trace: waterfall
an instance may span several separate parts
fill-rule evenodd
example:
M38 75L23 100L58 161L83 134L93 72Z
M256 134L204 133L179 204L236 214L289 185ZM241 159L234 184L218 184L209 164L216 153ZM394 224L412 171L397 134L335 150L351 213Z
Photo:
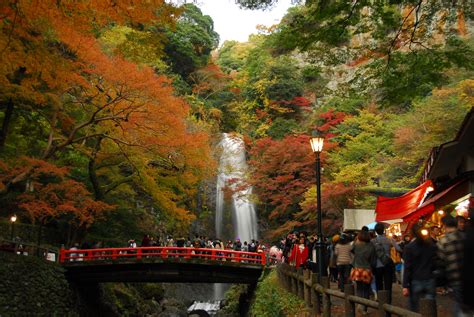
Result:
M235 190L235 181L233 185L229 181L233 181L244 178L248 168L245 155L245 148L242 139L224 133L220 145L222 149L219 165L219 172L217 180L217 185L215 225L216 233L217 237L223 238L225 221L224 216L225 208L226 204L223 189L227 185ZM249 200L252 193L252 187L246 187L245 189L236 191L232 196L232 217L234 232L232 239L239 238L242 242L246 241L250 243L251 239L258 239L257 218L254 204Z

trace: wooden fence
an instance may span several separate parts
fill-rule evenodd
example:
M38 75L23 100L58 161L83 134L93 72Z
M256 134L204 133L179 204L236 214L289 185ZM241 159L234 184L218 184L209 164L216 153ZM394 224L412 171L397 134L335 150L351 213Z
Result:
M378 301L371 300L354 295L354 286L350 284L345 285L344 292L330 288L328 277L321 277L321 284L317 283L317 274L302 268L298 269L285 263L278 265L277 270L279 279L285 288L305 301L306 305L311 310L313 317L322 314L323 317L331 317L331 296L345 300L345 317L356 317L356 304L364 305L376 310L376 315L380 317L384 317L391 314L398 316L415 317L437 317L436 305L434 300L424 299L420 299L420 314L388 303L388 291L378 291Z
M21 243L17 241L8 240L0 239L0 251L6 252L10 252L18 255L29 256L34 256L46 259L47 260L55 262L58 262L59 258L59 250L54 248L44 247L39 247L36 245L25 243Z

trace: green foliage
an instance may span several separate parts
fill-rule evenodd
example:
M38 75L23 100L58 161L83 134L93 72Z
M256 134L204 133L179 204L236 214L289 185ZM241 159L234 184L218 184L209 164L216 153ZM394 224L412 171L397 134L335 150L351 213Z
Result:
M164 44L165 40L164 36L152 28L144 31L133 29L127 26L115 26L103 32L100 38L104 51L112 55L117 54L117 53L138 64L144 64L153 67L157 72L164 73L166 72L168 67L163 61L164 53Z
M332 175L336 182L359 184L364 184L371 183L373 178L378 178L382 175L387 157L393 156L391 147L392 141L392 129L386 123L388 118L384 115L371 112L363 109L358 115L347 119L335 129L340 134L335 138L342 146L339 150L332 153L329 160L332 170Z
M332 109L349 114L357 114L359 109L360 110L366 105L367 101L360 96L355 95L353 96L344 98L342 97L333 97L324 105L324 109Z
M371 65L376 71L377 77L381 78L381 97L384 105L401 105L402 108L408 108L416 97L429 95L434 87L438 87L449 82L449 77L445 70L455 67L462 67L468 70L474 70L474 50L463 41L458 38L452 37L447 40L446 46L441 48L435 48L428 50L418 50L406 53L400 52L394 52L391 56L389 65L386 65L385 60L378 60Z
M472 7L469 1L461 1L453 5L432 0L424 3L414 0L406 0L394 2L375 2L366 0L354 2L339 1L306 1L305 6L298 6L289 10L274 34L274 45L277 49L292 50L297 48L303 50L312 50L316 48L330 47L346 45L354 38L360 36L370 39L364 45L384 52L388 52L388 47L392 46L398 37L407 38L402 45L412 46L428 40L432 35L428 30L432 29L433 24L446 22L453 23L457 13L461 11L468 17L472 17ZM414 15L415 10L420 17L415 25L410 19L406 19L407 14ZM267 1L251 1L254 7L258 7L255 2L265 6Z
M243 284L233 284L225 294L225 305L222 309L223 316L239 316L240 314L241 306L240 308L241 303L241 299L245 294L247 292L248 286Z
M267 131L268 135L274 139L281 139L285 137L287 135L299 132L300 126L297 122L296 120L292 119L276 118L275 120Z
M389 172L392 182L403 186L403 184L416 184L423 170L423 163L426 159L432 147L437 146L446 142L453 140L458 130L465 115L473 105L474 99L474 80L466 80L451 86L433 90L432 94L425 98L418 99L414 102L413 107L409 112L395 118L395 124L396 128L394 141L394 151L398 154L391 161Z
M212 19L208 15L203 15L200 9L192 3L183 4L184 11L177 22L176 29L172 30L167 30L166 35L168 40L165 47L166 59L171 65L173 73L178 74L187 81L189 75L197 69L207 64L212 50L217 47L219 39L218 34L214 31Z
M249 315L253 317L272 317L297 316L304 308L304 302L296 296L291 293L286 292L280 285L275 271L273 271L259 283L255 295L255 299L251 306Z
M252 43L242 43L235 41L225 41L222 46L219 50L219 55L217 59L217 63L221 66L224 71L228 73L232 71L240 71L245 64L249 51L249 47L252 46Z

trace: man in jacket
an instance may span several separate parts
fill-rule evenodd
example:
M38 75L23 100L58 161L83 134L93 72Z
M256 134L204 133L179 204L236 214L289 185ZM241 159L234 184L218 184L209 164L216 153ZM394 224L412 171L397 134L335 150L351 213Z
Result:
M448 284L448 286L452 288L455 302L454 309L454 316L462 316L461 306L462 300L462 283L461 274L463 266L464 254L464 245L465 233L457 229L457 223L456 219L450 216L446 216L441 220L445 226L445 235L438 241L438 256L440 260L441 271L445 273Z
M398 244L391 238L385 237L385 225L382 223L377 223L375 226L375 231L377 235L372 241L375 245L377 257L377 262L375 270L375 279L376 283L377 291L384 290L389 290L388 300L391 304L392 292L392 287L395 267L393 262L390 257L390 250L392 247L399 252L402 251ZM382 256L379 251L377 251L381 249L383 254ZM387 261L383 260L387 257Z

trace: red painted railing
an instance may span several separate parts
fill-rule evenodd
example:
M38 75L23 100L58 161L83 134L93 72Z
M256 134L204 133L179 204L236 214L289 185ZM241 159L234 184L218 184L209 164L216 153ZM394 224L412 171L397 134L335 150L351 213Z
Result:
M64 249L60 249L59 260L60 263L86 261L98 261L122 259L124 258L129 259L162 258L204 259L211 261L226 261L244 263L250 263L264 265L266 264L266 257L265 253L244 252L240 251L200 248L172 247L145 247L127 248L111 248L89 249L68 250Z

